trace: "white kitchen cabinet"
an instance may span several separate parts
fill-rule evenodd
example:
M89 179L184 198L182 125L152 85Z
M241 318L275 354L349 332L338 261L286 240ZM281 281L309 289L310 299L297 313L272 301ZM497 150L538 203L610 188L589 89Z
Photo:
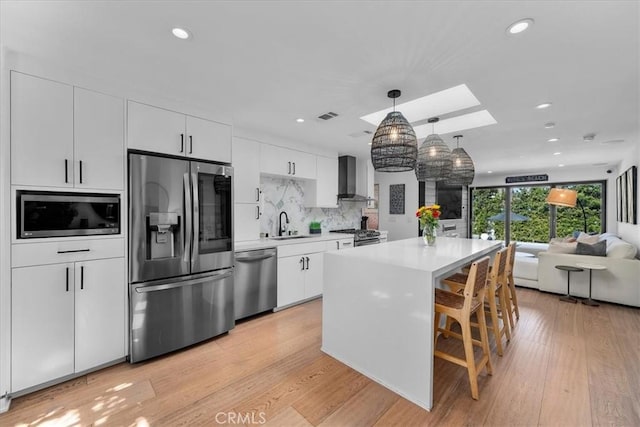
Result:
M281 307L289 305L305 299L305 290L304 286L305 278L305 262L303 256L298 256L284 257L278 259L277 268L277 306Z
M122 99L48 80L19 73L11 72L11 120L12 184L46 186L122 190L124 185L124 103Z
M128 101L128 148L152 152L156 152L186 157L230 163L231 159L231 126L224 124L210 121L176 112L131 101Z
M186 115L186 132L188 136L188 156L200 159L210 160L227 163L231 163L232 159L232 137L231 126L224 124L202 119L192 116Z
M11 346L11 391L15 392L46 383L120 359L125 356L125 321L126 317L125 284L125 257L98 259L89 259L93 255L109 252L109 249L92 251L85 248L62 250L49 246L49 250L59 254L62 262L41 265L37 263L51 262L52 257L38 252L20 267L12 267ZM119 241L120 253L124 250L121 239L95 239L85 241L87 247L98 249L102 241L110 247ZM39 246L37 244L20 244L13 247Z
M306 188L305 198L304 202L305 206L310 207L337 208L338 180L338 159L321 156L316 156L316 169L317 176L314 181L310 181Z
M73 187L73 109L74 95L72 86L11 71L11 164L11 184Z
M343 249L350 248L354 247L354 239L352 238L340 238L342 239L330 240L332 241L327 241L327 246L326 250L328 251L333 250L338 250Z
M12 269L11 314L11 388L14 392L72 374L74 370L74 290L73 285L74 263L65 263Z
M234 203L234 241L240 241L255 240L259 238L260 232L260 222L261 212L259 204L239 203Z
M113 189L122 190L124 185L124 99L114 97L75 87L74 92L74 182L76 188L99 189Z
M265 144L261 144L260 149L260 172L265 174L282 176L301 179L316 179L316 156L312 154L286 148Z
M322 294L323 266L323 254L326 248L325 242L317 242L283 246L278 248L278 267L277 271L278 287L277 307L284 307L307 299L316 297Z
M124 338L125 324L125 296L123 290L123 281L125 269L124 257L75 263L75 372L81 372L123 357L125 353Z
M234 170L234 198L236 203L250 203L255 204L259 202L261 197L260 190L260 159L259 155L261 143L247 139L234 137L232 149L232 163Z

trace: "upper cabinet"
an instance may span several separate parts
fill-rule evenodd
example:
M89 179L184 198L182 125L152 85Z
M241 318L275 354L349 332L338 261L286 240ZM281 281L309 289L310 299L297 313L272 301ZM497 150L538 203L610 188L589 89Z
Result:
M337 208L338 180L338 159L321 156L317 156L316 160L317 168L317 179L309 183L306 187L305 202L305 206L310 207L333 208Z
M234 190L235 203L258 203L260 200L260 159L258 155L261 143L243 138L233 137L233 144Z
M303 179L316 179L316 156L311 154L276 146L265 144L261 144L260 151L260 172L267 174Z
M77 188L122 190L124 183L124 104L122 99L17 72L11 72L11 126L12 184Z
M135 149L227 163L231 163L231 126L135 102L128 101L128 147Z

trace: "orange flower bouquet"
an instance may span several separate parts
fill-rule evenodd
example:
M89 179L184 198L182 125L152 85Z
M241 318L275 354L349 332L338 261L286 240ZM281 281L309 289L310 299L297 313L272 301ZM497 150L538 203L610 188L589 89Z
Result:
M439 218L441 213L439 204L434 204L429 206L421 206L416 212L416 216L420 223L422 229L422 233L425 244L432 246L435 243L436 231L439 222Z

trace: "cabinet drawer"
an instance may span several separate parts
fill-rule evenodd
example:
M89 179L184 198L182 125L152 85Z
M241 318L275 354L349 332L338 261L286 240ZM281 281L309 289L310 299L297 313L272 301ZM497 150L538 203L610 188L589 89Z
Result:
M12 267L19 267L48 264L82 261L95 259L120 257L124 256L124 239L98 239L34 243L12 244Z
M314 253L319 252L326 252L326 241L321 242L315 242L295 244L286 245L278 246L278 257L284 257L297 255Z

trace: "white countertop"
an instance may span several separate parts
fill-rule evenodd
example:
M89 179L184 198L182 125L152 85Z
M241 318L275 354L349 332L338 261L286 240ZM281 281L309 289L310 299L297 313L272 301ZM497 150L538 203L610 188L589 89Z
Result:
M434 246L426 246L420 237L388 242L384 244L359 247L352 250L342 250L337 252L341 256L364 260L401 267L433 272L436 276L445 270L450 270L452 265L467 263L478 257L479 253L489 253L500 247L502 242L477 239L467 239L438 236Z
M330 233L328 232L316 235L309 235L310 237L281 240L277 240L266 238L249 241L234 242L234 250L239 251L252 250L257 249L272 248L280 246L305 243L309 243L342 239L353 239L353 234L337 233Z

